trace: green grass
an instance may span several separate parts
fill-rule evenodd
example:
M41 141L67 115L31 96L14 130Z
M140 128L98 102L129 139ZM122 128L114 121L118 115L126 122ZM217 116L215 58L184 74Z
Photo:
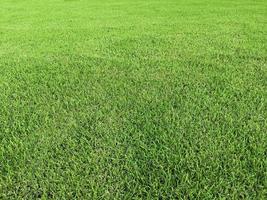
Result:
M267 199L267 11L267 0L95 0L0 0L0 199L72 199L76 198L83 199Z

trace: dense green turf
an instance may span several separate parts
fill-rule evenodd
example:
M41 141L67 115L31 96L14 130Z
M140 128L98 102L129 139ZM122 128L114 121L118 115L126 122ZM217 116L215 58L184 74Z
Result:
M0 0L0 199L32 199L41 198L71 199L75 198L88 199L164 199L187 198L212 199L218 198L229 199L262 199L266 198L267 113L267 0L261 0L74 0Z

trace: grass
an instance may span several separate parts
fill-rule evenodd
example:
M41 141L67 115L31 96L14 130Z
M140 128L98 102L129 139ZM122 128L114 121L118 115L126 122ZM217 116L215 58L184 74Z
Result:
M266 199L267 193L267 110L267 2L263 0L145 0L41 0L0 0L0 199L76 199Z

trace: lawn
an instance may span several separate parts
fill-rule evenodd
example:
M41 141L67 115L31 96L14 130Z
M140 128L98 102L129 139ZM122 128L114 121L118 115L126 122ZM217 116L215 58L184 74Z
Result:
M190 199L267 199L267 0L42 0L0 0L0 199Z

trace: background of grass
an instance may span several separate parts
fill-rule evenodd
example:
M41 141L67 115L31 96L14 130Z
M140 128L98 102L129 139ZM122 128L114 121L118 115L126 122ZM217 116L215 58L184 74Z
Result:
M0 0L0 188L0 199L24 199L48 198L71 199L76 198L121 199L169 199L178 198L193 199L236 198L259 199L266 199L266 162L267 130L266 113L267 107L267 0L201 0L135 0Z

